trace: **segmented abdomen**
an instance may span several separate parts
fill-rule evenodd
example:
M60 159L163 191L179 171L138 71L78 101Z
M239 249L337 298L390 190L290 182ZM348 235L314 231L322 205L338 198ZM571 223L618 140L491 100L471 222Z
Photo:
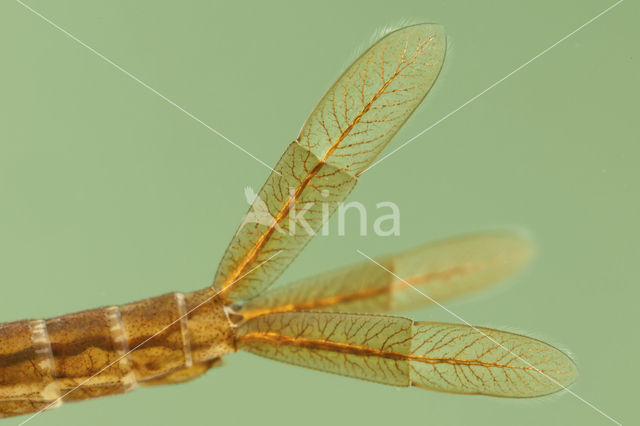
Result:
M64 401L80 400L127 392L140 384L170 383L177 380L171 377L189 378L204 373L207 368L191 368L213 365L212 361L227 353L235 351L233 334L220 301L211 297L210 289L187 294L173 293L128 304L120 307L112 306L75 313L47 320L29 320L0 324L0 418L35 412L60 405ZM182 370L187 374L174 375Z

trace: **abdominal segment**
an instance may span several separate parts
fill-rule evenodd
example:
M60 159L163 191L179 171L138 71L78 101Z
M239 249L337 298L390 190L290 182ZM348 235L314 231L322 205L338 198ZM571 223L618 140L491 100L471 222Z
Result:
M220 363L221 356L234 351L233 334L220 301L213 297L209 289L187 294L173 293L120 306L104 307L44 320L27 320L0 324L0 418L36 412L56 407L65 401L75 401L124 393L142 384L171 384L193 379Z

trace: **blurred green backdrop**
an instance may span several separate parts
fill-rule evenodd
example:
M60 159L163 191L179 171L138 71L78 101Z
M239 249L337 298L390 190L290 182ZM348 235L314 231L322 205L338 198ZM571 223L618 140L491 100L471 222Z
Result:
M402 209L400 237L359 237L356 226L345 236L316 237L279 283L363 259L355 249L374 256L461 232L515 225L532 231L540 250L532 267L508 285L447 305L471 323L525 332L572 351L582 374L572 390L618 421L633 423L638 379L633 360L640 350L637 337L639 177L638 164L638 5L627 0L367 173L351 198L372 208L380 201L393 201ZM13 0L0 3L0 321L51 316L106 304L119 304L175 290L189 291L207 285L247 206L242 191L247 184L258 189L270 171ZM269 164L274 164L325 90L378 28L407 20L444 23L450 41L447 62L435 89L390 146L392 150L612 4L609 0L502 2L407 0L384 1L250 2L59 1L29 0L33 8ZM529 401L447 395L413 389L395 389L284 365L243 353L227 358L227 365L185 385L138 390L127 395L65 406L34 419L29 425L107 425L266 424L271 425L382 424L613 424L586 404L567 393ZM413 318L455 321L445 311L434 308L410 313Z

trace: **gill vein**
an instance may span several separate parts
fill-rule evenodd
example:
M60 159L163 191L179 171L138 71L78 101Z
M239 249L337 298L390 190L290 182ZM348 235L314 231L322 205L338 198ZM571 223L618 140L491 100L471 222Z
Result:
M301 337L293 337L274 332L251 332L236 338L239 343L249 343L254 342L281 345L289 345L303 348L319 350L324 350L358 356L374 356L382 358L400 361L412 361L430 364L446 364L455 365L478 366L489 368L497 368L527 370L538 372L541 371L535 367L525 366L518 366L479 360L470 360L451 357L431 357L423 355L410 354L392 351L388 351L345 343Z
M224 292L228 287L229 283L234 282L242 273L247 266L254 262L261 250L267 243L276 228L289 213L292 200L297 200L307 186L338 147L341 142L347 137L353 128L370 109L377 99L384 93L387 88L400 73L415 60L418 54L423 50L427 43L424 43L416 49L409 63L405 64L406 60L402 61L393 73L382 85L364 106L347 127L343 130L335 141L330 146L325 153L307 174L294 192L286 200L271 224L260 236L256 242L243 258L239 265L234 269L222 285Z

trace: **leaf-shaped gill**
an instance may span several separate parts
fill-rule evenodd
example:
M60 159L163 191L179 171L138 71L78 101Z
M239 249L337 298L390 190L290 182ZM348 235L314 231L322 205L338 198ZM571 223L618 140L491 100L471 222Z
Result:
M432 301L395 277L401 277L433 300L441 301L491 285L511 275L520 269L530 257L532 250L529 239L517 233L503 231L466 235L423 245L407 251L382 258L377 261L388 270L368 261L294 282L290 284L269 290L245 303L239 313L246 319L269 313L295 311L312 311L366 313L382 313L406 310L426 305Z
M534 339L516 334L485 328L439 322L417 322L397 317L354 314L290 312L264 315L250 320L239 327L237 338L238 348L272 359L323 371L395 386L411 386L440 391L469 394L480 394L504 397L531 397L545 395L562 389L574 381L577 374L575 366L569 357L554 347Z
M305 123L297 139L288 148L254 201L245 219L230 244L219 266L214 285L228 301L248 299L262 292L289 264L356 185L356 177L372 163L430 90L441 68L445 52L445 38L441 25L423 24L400 29L387 35L372 46L346 70L320 101ZM278 251L278 256L258 269L253 269Z

